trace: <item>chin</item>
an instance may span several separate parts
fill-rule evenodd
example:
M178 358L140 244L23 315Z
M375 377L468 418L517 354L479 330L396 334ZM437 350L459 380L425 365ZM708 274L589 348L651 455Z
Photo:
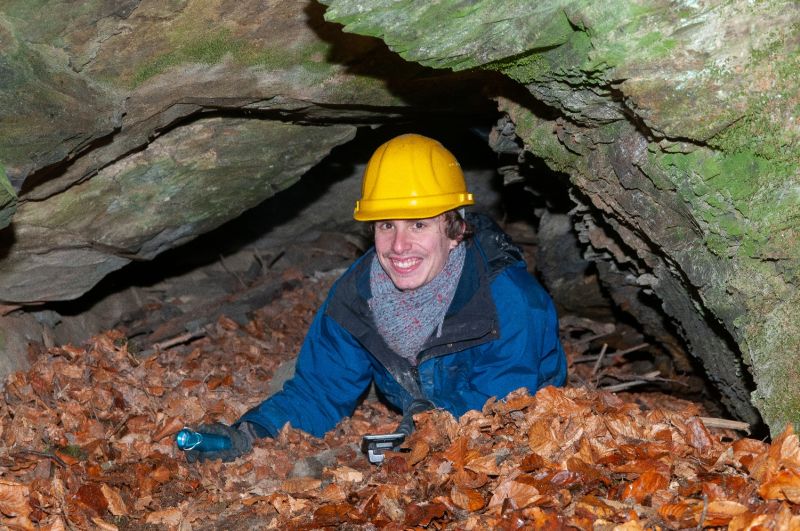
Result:
M403 291L416 289L422 286L425 283L421 280L409 279L396 279L392 278L392 282L393 282L396 288Z

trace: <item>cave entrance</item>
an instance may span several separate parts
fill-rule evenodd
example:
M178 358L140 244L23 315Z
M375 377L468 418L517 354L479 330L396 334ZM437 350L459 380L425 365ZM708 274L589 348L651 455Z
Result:
M683 399L702 405L705 415L728 418L715 390L673 330L668 318L659 312L659 301L644 290L626 286L624 271L605 271L592 260L593 249L580 239L576 226L581 223L582 201L571 187L568 176L551 171L542 161L525 157L510 120L496 116L472 119L407 123L360 129L353 140L337 148L293 186L219 228L148 262L134 263L108 276L94 290L76 301L56 303L35 310L36 317L48 331L43 346L80 342L103 329L118 329L126 336L132 351L146 353L166 347L191 351L192 342L204 336L221 317L245 326L253 312L272 303L283 291L294 289L307 278L322 279L325 287L372 243L367 227L352 220L352 204L359 194L361 173L372 151L385 140L405 132L418 132L438 139L459 158L479 209L490 214L524 251L530 270L552 295L559 312L562 340L570 358L569 384L633 394L636 401L646 407L682 408ZM290 362L274 375L276 390L292 371Z

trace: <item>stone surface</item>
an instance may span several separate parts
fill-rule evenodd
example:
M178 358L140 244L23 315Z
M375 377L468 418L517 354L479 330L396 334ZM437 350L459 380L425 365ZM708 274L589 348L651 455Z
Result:
M29 300L63 300L77 297L113 270L132 260L145 260L218 226L295 182L334 146L352 138L355 130L350 126L304 126L257 119L234 119L218 117L198 120L164 134L141 151L102 169L92 178L41 201L23 203L15 216L14 227L17 241L12 254L0 263L0 298L12 301Z
M656 296L717 385L731 411L746 421L758 421L750 400L773 431L780 431L787 422L800 422L800 380L795 359L800 348L800 323L791 317L800 307L800 293L797 288L800 257L798 209L800 205L800 122L796 113L800 95L800 4L775 0L759 2L686 1L601 2L558 0L543 2L413 2L326 0L328 19L344 24L345 30L382 38L405 58L441 68L499 70L524 85L531 99L500 98L501 106L512 118L525 150L543 159L553 169L570 174L573 184L593 207L588 214L593 226L609 227L620 253L605 254ZM607 245L587 228L584 239L602 250Z
M0 300L9 304L74 299L93 287L102 277L134 260L147 260L216 227L297 181L336 146L351 140L358 126L374 126L422 112L460 113L459 99L476 105L484 101L470 77L431 71L393 56L379 40L345 35L322 19L322 6L312 2L268 2L111 0L86 2L77 9L73 2L12 0L0 7L0 119L0 228L13 220L2 236L4 257L0 265Z

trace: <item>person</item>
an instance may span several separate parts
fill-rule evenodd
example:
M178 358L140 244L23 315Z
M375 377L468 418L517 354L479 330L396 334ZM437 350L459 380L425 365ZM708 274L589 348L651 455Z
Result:
M519 247L487 216L463 211L474 202L456 158L436 140L416 134L403 134L381 145L371 157L363 175L361 197L355 204L354 219L372 223L375 244L336 281L311 324L297 358L295 374L280 391L250 410L231 426L218 423L202 426L198 430L230 436L234 444L229 450L187 453L188 460L221 459L227 461L249 452L255 438L275 436L286 423L320 438L353 411L372 382L386 402L406 414L432 407L445 409L457 417L472 409L480 410L489 397L501 398L522 386L533 392L547 385L563 386L566 378L566 359L559 340L556 310L548 294L528 271Z

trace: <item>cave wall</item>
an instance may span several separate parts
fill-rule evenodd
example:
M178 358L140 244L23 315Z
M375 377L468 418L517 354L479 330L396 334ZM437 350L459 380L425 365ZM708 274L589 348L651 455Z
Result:
M751 422L759 418L748 397L773 431L800 419L800 390L796 359L800 348L800 324L794 317L800 304L798 289L798 197L800 51L800 3L784 1L545 1L410 2L326 0L326 19L344 24L344 30L379 37L406 59L437 68L498 70L526 88L524 96L498 97L500 108L510 116L525 150L541 158L554 170L568 173L579 194L592 207L582 223L584 239L611 260L622 258L620 267L656 295L737 416ZM612 247L625 249L624 257L615 257ZM611 238L596 227L611 227Z
M323 6L313 2L281 2L108 0L76 4L65 0L5 1L0 8L0 208L0 227L9 225L1 234L0 301L5 307L77 298L107 274L135 260L147 260L218 226L296 182L335 147L352 139L358 127L411 119L414 113L458 114L463 109L487 104L470 76L435 71L397 58L379 40L345 35L322 19Z

